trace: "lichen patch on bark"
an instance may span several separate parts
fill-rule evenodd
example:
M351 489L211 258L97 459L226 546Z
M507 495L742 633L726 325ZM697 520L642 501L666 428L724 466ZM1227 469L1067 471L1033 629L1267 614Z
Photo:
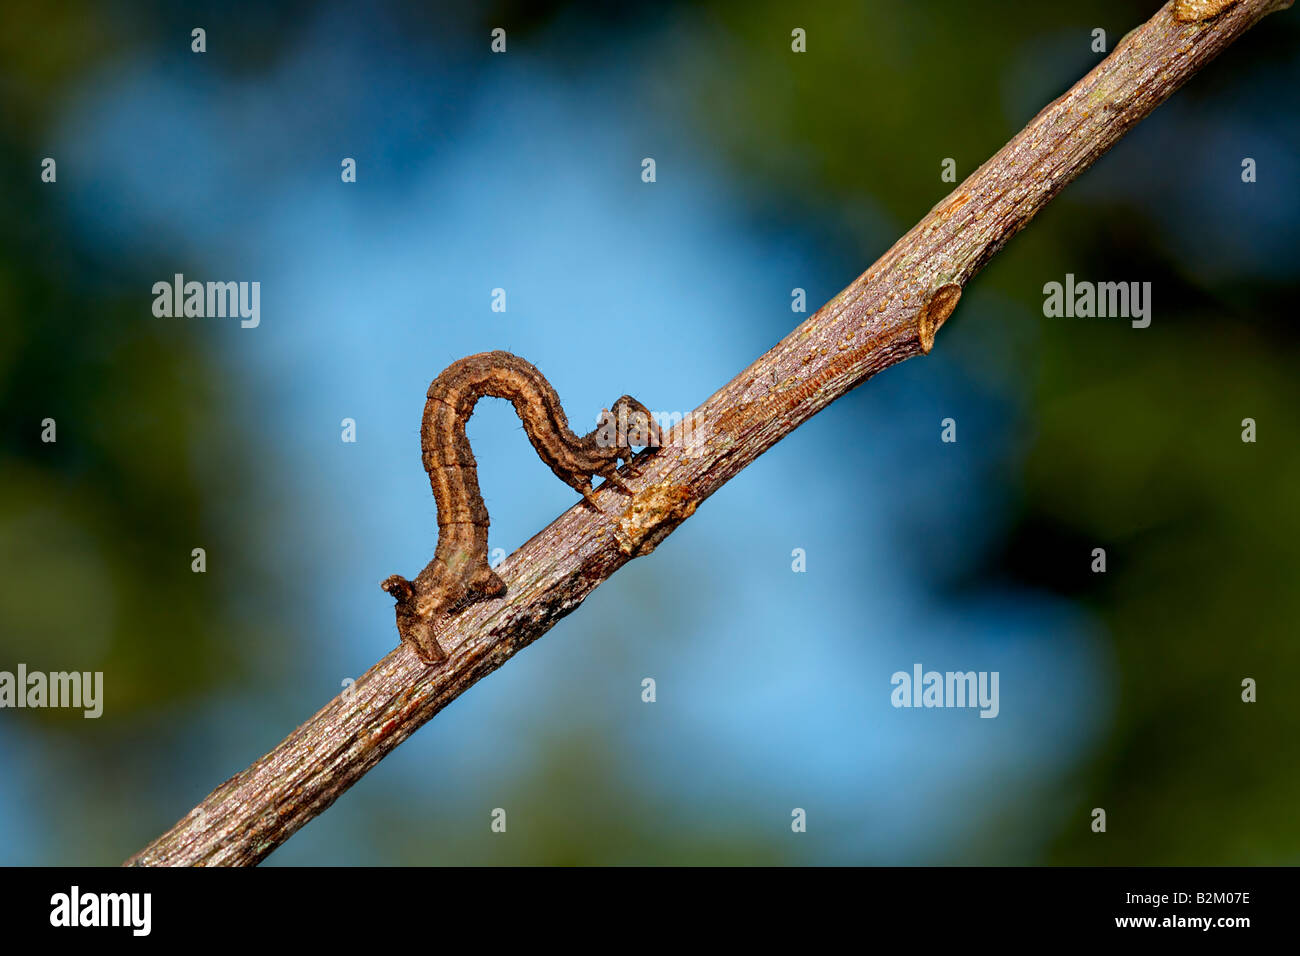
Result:
M1174 18L1180 22L1198 22L1210 19L1218 15L1237 3L1240 0L1176 0L1174 7Z
M695 512L698 502L684 486L659 483L635 495L618 523L615 534L620 551L633 557L650 553L675 528Z

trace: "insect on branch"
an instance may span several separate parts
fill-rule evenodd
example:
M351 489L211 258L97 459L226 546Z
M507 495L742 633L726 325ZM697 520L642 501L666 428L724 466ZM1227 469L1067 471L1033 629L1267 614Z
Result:
M813 415L884 368L932 349L936 334L958 304L964 285L1051 199L1215 56L1268 13L1290 6L1290 0L1176 0L1127 35L1108 56L939 203L853 283L700 406L691 421L703 424L702 441L689 447L678 424L634 476L618 473L631 498L606 483L591 493L599 511L580 504L564 513L494 569L508 593L471 604L453 614L436 638L447 659L430 665L405 641L255 764L225 782L177 824L126 862L135 865L240 865L257 863L318 814L441 709L581 605L592 590L635 556L647 554L706 499L757 457Z

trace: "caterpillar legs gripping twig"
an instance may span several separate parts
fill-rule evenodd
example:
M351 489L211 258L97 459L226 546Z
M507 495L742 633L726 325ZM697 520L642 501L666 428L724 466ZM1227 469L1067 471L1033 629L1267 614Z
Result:
M620 462L630 462L634 455L626 439L629 420L649 447L659 447L661 435L652 415L645 406L625 394L602 413L599 425L589 434L580 437L571 430L555 390L534 366L511 353L496 351L469 356L450 365L429 387L422 425L423 463L429 475L436 506L439 535L434 558L413 581L392 574L380 586L395 598L398 633L427 661L438 662L446 657L434 633L448 615L476 602L504 596L507 584L488 565L488 513L478 486L476 462L466 435L466 424L480 397L496 397L510 399L535 450L557 476L581 493L587 505L598 510L592 490L592 479L599 476L614 490L631 493L616 473Z

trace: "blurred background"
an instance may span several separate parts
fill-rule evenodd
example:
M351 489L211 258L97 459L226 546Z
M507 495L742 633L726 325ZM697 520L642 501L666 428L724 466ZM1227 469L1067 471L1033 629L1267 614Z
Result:
M105 711L0 710L0 864L117 863L163 831L221 782L262 755L397 642L385 575L414 575L433 555L436 514L418 449L426 385L456 357L499 347L525 356L550 378L577 426L625 391L657 410L689 411L796 325L791 290L805 288L810 312L849 283L953 186L939 178L946 157L962 179L1094 64L1093 30L1104 29L1108 51L1157 4L1088 0L1070 4L918 2L528 4L54 3L0 7L0 426L0 669L103 671ZM550 633L446 710L270 858L267 864L726 863L1268 864L1300 862L1298 449L1295 305L1300 292L1300 14L1271 15L1071 186L972 282L930 356L886 371L787 438L709 501L650 558L632 563ZM575 500L536 457L507 403L483 402L469 428L492 521L492 545L509 553ZM930 670L998 670L1001 714L892 708L890 676L918 662ZM1070 272L1081 279L1152 282L1153 322L1043 318L1043 285ZM153 317L152 284L186 278L261 282L261 323ZM492 28L506 29L507 53L489 52ZM1258 680L1258 703L1240 701L1244 677ZM496 807L508 810L506 835L488 829ZM1092 808L1107 810L1107 833L1090 831ZM794 807L807 810L807 833L790 832ZM952 417L959 441L940 442L940 420ZM1095 547L1107 549L1107 573L1090 571ZM1256 160L1258 182L1242 183L1242 158ZM657 681L657 703L641 702L643 678ZM343 158L356 159L357 182L340 181ZM792 29L806 30L807 53L791 52ZM40 180L44 157L57 160L57 182ZM57 421L57 443L40 441L44 418ZM192 28L206 30L206 53L191 52ZM1257 420L1257 443L1240 440L1245 417ZM207 572L191 572L193 548L206 549Z

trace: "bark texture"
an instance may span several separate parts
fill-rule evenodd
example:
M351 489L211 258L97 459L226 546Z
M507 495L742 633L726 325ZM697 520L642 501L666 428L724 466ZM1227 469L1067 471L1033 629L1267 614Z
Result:
M550 629L627 561L649 552L724 483L801 423L882 369L932 349L936 333L957 305L964 284L1053 197L1216 55L1268 13L1290 6L1292 0L1175 0L1127 35L1106 59L1033 119L1018 135L948 195L859 278L706 401L694 414L693 441L679 425L656 454L639 462L631 499L610 490L596 491L603 514L576 505L525 544L496 569L509 587L508 596L469 607L438 635L449 659L427 666L405 644L397 648L252 766L227 781L165 833L126 862L135 865L244 865L257 863L330 804L401 742L472 685Z

